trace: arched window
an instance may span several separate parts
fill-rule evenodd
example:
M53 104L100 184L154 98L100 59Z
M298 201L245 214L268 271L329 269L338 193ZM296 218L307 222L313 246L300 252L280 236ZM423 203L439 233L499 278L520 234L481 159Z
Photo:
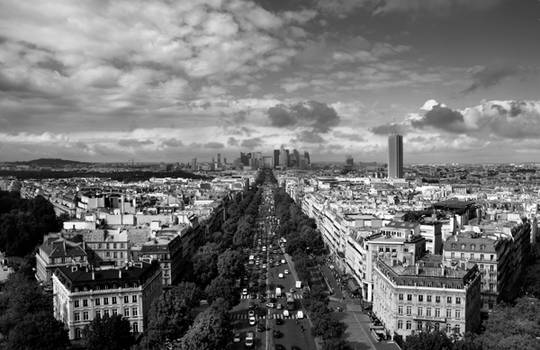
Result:
M138 328L138 322L134 322L132 326L133 333L138 333L139 329Z

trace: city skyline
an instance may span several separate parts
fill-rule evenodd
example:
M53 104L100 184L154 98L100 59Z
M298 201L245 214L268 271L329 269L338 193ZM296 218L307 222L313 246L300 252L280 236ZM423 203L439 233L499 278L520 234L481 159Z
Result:
M314 161L342 160L349 154L357 161L386 161L388 134L402 133L407 163L453 162L482 163L539 161L540 101L538 97L540 52L535 34L540 30L540 2L532 0L432 1L363 0L319 1L225 1L155 2L130 1L100 2L44 1L31 4L8 0L0 3L0 139L1 161L59 158L98 162L136 159L140 161L186 161L194 158L209 159L218 152L230 159L245 150L270 154L277 144L308 151Z

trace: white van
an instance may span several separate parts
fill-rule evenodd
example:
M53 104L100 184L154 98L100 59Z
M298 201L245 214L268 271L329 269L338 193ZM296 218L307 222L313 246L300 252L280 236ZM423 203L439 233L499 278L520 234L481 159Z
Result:
M298 310L297 313L297 319L303 319L304 317L303 311L302 310Z

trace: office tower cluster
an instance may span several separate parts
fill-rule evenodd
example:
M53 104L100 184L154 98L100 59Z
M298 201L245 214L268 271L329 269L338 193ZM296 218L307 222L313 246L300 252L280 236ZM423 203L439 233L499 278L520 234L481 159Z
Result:
M283 169L293 168L300 169L309 169L311 162L309 152L306 151L302 153L295 149L291 151L283 146L279 149L274 149L271 156L265 156L260 152L240 152L240 162L242 166L251 168L252 169L266 168Z

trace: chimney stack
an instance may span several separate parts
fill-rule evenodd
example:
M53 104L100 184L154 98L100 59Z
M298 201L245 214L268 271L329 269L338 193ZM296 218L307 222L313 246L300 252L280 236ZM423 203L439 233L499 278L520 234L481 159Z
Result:
M419 271L420 271L419 267L419 263L415 263L415 274L418 275L419 275Z
M95 272L93 268L91 272L92 280L95 280Z

